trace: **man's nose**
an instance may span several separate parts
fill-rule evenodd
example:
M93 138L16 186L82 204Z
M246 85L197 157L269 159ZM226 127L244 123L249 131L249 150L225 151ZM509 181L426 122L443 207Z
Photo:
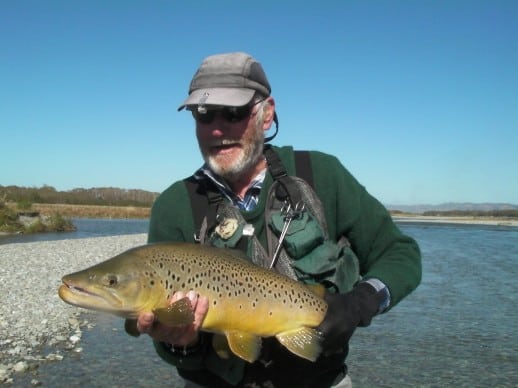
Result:
M210 131L211 135L215 137L219 137L223 136L227 131L228 133L228 125L227 121L223 118L221 114L218 112L215 116L211 124L210 125Z

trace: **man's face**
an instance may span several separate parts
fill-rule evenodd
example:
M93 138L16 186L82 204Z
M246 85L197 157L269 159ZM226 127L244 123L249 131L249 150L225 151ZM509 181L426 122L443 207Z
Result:
M257 110L260 109L261 104L253 106L251 110L251 114L239 121L235 122L230 121L226 118L220 112L216 113L214 119L209 123L205 123L196 119L196 133L200 149L204 159L211 170L225 179L229 181L235 181L239 179L241 175L255 168L258 163L261 159L263 147L264 136L263 121L261 117L257 120Z

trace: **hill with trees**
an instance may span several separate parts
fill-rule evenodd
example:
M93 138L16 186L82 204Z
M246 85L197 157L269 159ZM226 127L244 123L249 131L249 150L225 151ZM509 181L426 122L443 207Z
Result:
M54 187L46 185L39 187L0 186L0 200L7 202L14 202L19 204L31 204L35 203L54 204L92 205L123 206L150 207L158 195L157 193L136 189L124 189L109 187L82 189L84 188L78 188L67 191L58 191Z

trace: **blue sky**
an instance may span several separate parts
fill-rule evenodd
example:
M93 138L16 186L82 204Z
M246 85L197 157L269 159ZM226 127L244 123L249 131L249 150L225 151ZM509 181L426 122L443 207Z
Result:
M291 145L299 149L315 149L336 155L366 188L385 204L437 204L445 202L518 202L518 1L459 1L324 1L288 2L264 0L257 2L229 1L145 1L21 0L0 2L0 185L39 187L45 184L60 190L106 186L162 191L174 181L190 175L201 163L191 115L175 110L185 97L194 71L205 56L220 52L247 51L259 60L268 75L280 120L280 132L273 144Z

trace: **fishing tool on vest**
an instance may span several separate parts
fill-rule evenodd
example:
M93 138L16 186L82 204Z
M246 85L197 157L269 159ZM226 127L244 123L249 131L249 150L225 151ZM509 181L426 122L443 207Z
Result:
M294 218L299 217L305 208L305 204L302 202L298 202L295 206L295 208L292 208L291 203L286 202L281 210L281 214L283 214L284 218L284 224L281 231L277 244L276 248L273 254L271 263L268 269L271 269L275 266L279 253L281 249L287 232L291 223Z

